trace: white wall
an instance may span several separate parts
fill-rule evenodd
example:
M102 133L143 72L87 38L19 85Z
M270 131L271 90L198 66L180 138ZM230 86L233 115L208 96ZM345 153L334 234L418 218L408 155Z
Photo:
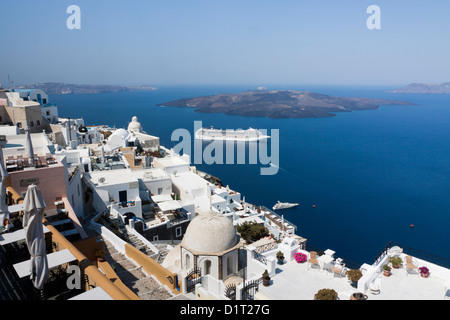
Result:
M71 205L74 211L78 217L84 217L84 196L81 179L81 174L84 170L80 167L78 167L70 180L67 177L66 182L66 188L67 198Z
M172 192L172 182L170 178L166 179L156 180L152 180L144 181L144 183L146 187L150 192L150 193L154 195L158 195L158 189L162 187L162 193L160 194L171 194Z

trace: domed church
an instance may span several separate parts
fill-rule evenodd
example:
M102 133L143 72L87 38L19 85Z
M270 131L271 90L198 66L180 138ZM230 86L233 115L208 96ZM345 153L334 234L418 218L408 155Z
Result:
M190 222L180 246L181 260L181 270L188 271L194 268L201 268L201 275L210 275L215 278L220 280L224 279L238 271L238 264L239 248L242 246L238 235L235 228L230 220L221 214L213 212L199 215Z

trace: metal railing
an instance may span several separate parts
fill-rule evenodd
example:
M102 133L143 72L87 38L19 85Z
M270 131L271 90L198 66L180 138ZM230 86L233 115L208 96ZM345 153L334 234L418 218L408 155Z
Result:
M407 246L391 241L390 241L377 256L374 261L374 265L378 264L386 255L389 249L393 247L393 246L397 246L403 249L403 252L407 254L415 257L435 264L450 269L450 259L441 257L437 255L429 253L425 251Z

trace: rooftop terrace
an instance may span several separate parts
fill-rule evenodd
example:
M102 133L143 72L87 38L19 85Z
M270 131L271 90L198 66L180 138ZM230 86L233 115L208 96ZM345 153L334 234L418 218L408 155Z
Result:
M277 265L276 272L271 281L271 285L267 287L260 285L259 289L259 293L256 297L260 299L289 300L312 300L314 296L320 289L327 288L334 289L338 294L340 300L349 300L351 294L357 291L346 277L339 277L326 270L320 270L314 266L309 269L307 263L297 263L294 259L282 265ZM404 266L399 269L391 269L391 276L387 277L380 274L375 281L379 283L380 291L376 296L368 291L363 293L367 295L368 300L443 300L446 289L450 288L450 283L446 283L445 279L431 275L427 278L423 278L417 274L408 274Z

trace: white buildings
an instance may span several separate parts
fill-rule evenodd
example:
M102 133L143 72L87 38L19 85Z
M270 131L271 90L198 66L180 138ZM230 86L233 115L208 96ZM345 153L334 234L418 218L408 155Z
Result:
M160 168L148 168L150 169L137 170L133 170L133 173L136 178L140 179L147 189L151 195L172 194L172 181L170 175L164 170Z
M47 105L49 102L48 96L43 90L39 89L15 89L14 91L19 93L20 98L21 98L25 101L32 101L37 102L41 105Z
M12 92L5 90L0 90L0 97L3 103L0 103L0 124L15 125L22 129L26 127L29 127L32 133L41 132L45 129L48 129L48 124L43 120L40 103L26 98L27 100L21 97L21 92L16 91ZM41 96L40 99L48 99Z
M129 125L127 130L122 128L109 130L113 133L107 138L107 143L112 150L114 150L125 147L138 147L144 151L159 151L159 138L148 134L143 130L141 124L137 121L137 117L134 116L131 121Z
M124 169L106 170L96 171L92 171L86 174L87 180L96 191L94 195L95 202L94 207L100 212L105 210L109 207L116 212L122 214L131 213L143 220L142 211L141 199L139 195L139 182L130 169L126 168Z

